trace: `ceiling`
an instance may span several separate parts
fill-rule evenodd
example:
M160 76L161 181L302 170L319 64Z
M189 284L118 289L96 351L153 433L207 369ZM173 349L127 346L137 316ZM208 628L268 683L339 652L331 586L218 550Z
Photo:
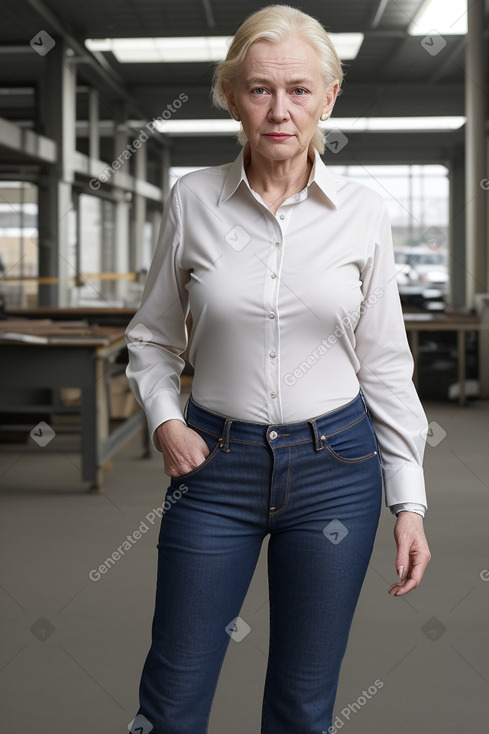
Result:
M39 98L46 83L46 58L34 53L28 42L43 29L56 39L64 37L74 50L77 63L77 118L81 121L88 118L87 88L94 85L101 93L100 119L113 120L122 107L128 119L147 121L156 117L183 91L190 97L178 114L183 118L209 118L226 116L211 106L209 94L213 65L205 63L166 64L120 64L110 52L92 56L84 47L85 38L213 35L232 35L247 15L265 4L254 0L242 3L231 0L0 0L0 116L23 125L32 125L40 134ZM465 36L444 36L447 44L440 53L431 56L421 44L421 38L408 36L407 29L424 0L302 0L300 8L314 16L331 32L363 32L365 38L357 58L346 64L343 91L336 104L335 115L339 117L464 115L464 70ZM233 138L212 138L214 144L202 146L202 138L175 138L171 140L172 162L184 165L204 165L225 161L237 149ZM420 140L420 135L367 133L355 135L355 146L349 146L348 156L371 150L374 157L387 158L397 149L399 159L413 154L413 140ZM424 134L419 155L435 158L448 155L453 144L463 141L463 131ZM489 0L485 2L486 34L489 23ZM81 128L79 135L82 150L84 133Z

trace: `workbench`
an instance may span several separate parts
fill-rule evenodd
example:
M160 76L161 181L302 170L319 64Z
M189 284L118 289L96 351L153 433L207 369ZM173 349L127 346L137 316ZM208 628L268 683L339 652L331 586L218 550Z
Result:
M12 398L14 389L32 390L36 388L49 389L55 395L64 387L81 387L81 407L82 479L89 482L92 490L100 491L103 483L103 466L125 442L142 429L145 454L149 456L149 439L145 415L141 410L133 414L110 431L109 390L110 368L126 345L123 328L80 325L39 320L35 321L0 321L0 361L1 365L0 412L21 415L38 414L42 416L56 412L56 400L50 400L47 404L35 403L14 405ZM10 430L29 429L32 439L41 445L52 435L52 428L43 420L37 424L2 426Z
M82 320L91 325L105 326L127 326L130 321L137 311L137 307L34 307L28 308L26 307L20 308L8 308L5 314L9 319L19 319L24 318L39 320L44 320L49 319L53 321L78 321Z
M480 331L488 327L482 325L479 316L475 314L441 314L419 313L404 313L404 322L407 333L414 362L414 369L413 380L416 387L418 387L419 339L419 332L451 331L457 333L457 354L458 368L459 406L466 406L465 382L466 378L466 334L470 331ZM479 374L479 382L483 381L483 375ZM482 369L480 365L479 372Z

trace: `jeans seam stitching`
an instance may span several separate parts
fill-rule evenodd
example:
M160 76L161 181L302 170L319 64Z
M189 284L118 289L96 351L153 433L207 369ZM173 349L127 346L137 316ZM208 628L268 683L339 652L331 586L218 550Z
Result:
M290 495L290 460L291 458L290 453L290 449L289 451L288 466L287 475L286 494L285 498L284 503L280 509L276 511L270 511L270 516L274 517L283 512L287 509L289 501Z
M378 455L378 452L376 450L364 456L358 458L352 459L342 457L329 446L329 444L326 444L326 448L329 450L333 457L345 463L360 463L374 456Z
M337 435L338 434L356 425L360 422L366 418L366 414L363 414L362 416L351 423L339 429L328 434L325 434L326 438Z

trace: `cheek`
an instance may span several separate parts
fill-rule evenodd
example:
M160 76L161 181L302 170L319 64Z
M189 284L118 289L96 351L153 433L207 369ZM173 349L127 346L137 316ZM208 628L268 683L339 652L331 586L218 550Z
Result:
M261 104L253 104L241 108L241 120L243 127L249 128L250 132L262 126L265 121L266 121L268 113L268 106Z
M238 101L238 105L242 111L243 115L248 117L253 116L257 116L261 115L263 110L267 107L266 100L258 97L245 97Z
M296 102L292 105L292 110L295 110L296 114L302 118L306 121L310 120L314 122L319 119L322 109L319 103L315 100L311 100L307 100Z

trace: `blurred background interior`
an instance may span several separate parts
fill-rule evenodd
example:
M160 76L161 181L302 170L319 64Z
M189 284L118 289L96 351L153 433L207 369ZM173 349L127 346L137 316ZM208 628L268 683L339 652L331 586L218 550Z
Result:
M230 162L238 155L237 123L211 106L209 93L214 63L225 55L230 38L246 15L266 3L214 0L0 0L0 472L5 544L1 603L10 631L0 650L0 672L7 705L1 721L17 734L50 732L55 724L65 732L123 732L136 709L139 673L148 647L155 578L157 524L152 524L130 552L97 583L89 576L162 500L165 481L160 457L149 447L144 418L127 386L124 330L140 302L165 201L175 180L188 170ZM393 518L385 511L342 676L337 709L347 732L407 733L487 732L487 640L481 612L489 587L483 576L489 467L487 454L489 378L489 181L487 84L488 0L304 0L298 7L319 19L331 34L347 73L331 119L321 125L328 135L323 160L335 170L375 188L385 198L392 222L396 276L415 366L414 379L431 423L426 459L433 559L424 588L402 601L385 598L394 567ZM266 564L262 558L243 610L256 636L231 646L214 705L209 734L258 734L261 685L266 663ZM386 683L373 700L347 716L340 711L378 677ZM186 362L182 400L191 388L192 366Z

